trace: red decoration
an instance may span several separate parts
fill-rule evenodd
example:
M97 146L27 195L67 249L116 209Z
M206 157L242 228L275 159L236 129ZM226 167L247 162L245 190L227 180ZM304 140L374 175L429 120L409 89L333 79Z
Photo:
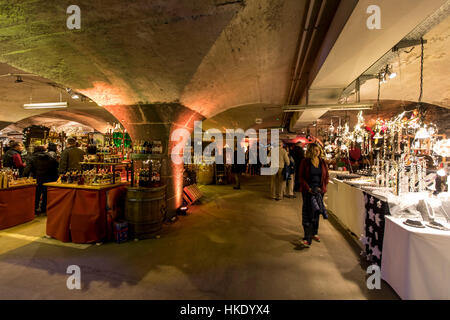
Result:
M375 134L374 130L373 132L372 129L370 127L366 126L365 129L366 131L370 132L371 136L372 139Z

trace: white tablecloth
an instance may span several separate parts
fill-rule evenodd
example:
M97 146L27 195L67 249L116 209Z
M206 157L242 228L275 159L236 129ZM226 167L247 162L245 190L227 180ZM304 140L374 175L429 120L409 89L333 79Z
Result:
M381 273L384 280L389 283L392 287L402 299L450 299L450 232L442 231L429 228L422 229L410 227L403 224L403 219L386 216Z
M364 232L365 209L364 196L363 192L359 189L351 186L343 182L334 179L329 182L327 189L327 195L325 202L328 210L330 210L340 220L342 224L352 232L359 238Z

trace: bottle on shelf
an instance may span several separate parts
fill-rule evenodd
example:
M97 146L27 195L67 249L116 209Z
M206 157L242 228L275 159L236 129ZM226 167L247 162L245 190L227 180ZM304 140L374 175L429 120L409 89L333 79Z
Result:
M143 150L142 154L147 154L148 152L148 144L146 140L143 144Z
M148 142L148 154L152 154L153 152L153 146L152 142Z

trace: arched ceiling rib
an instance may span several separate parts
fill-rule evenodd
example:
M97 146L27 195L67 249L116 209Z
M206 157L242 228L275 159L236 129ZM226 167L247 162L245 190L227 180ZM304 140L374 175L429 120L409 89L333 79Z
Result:
M283 104L297 39L300 31L300 17L306 0L257 0L235 1L201 0L174 0L96 1L80 0L76 3L81 9L81 30L67 30L66 23L68 2L57 0L25 0L12 6L4 6L0 20L0 57L2 61L27 71L35 73L79 91L103 106L120 105L149 104L161 102L180 102L187 107L208 117L235 106L252 103Z
M68 92L56 84L49 80L32 74L28 74L20 69L14 68L4 63L0 63L0 118L2 121L0 128L3 128L11 124L16 122L45 114L50 117L83 123L94 128L99 131L104 132L108 122L112 123L116 120L108 111L94 103L87 100L76 100L72 99ZM47 109L25 110L22 105L26 103L59 102L60 100L68 102L68 108L63 110L51 111ZM16 82L17 78L15 75L21 75L22 82Z

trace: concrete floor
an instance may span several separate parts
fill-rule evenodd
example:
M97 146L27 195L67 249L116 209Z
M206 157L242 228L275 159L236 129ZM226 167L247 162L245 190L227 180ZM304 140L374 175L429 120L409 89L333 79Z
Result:
M276 202L270 199L268 181L266 177L243 178L242 190L236 191L230 186L202 186L205 195L202 204L190 207L189 216L182 216L176 223L165 226L160 238L120 244L108 243L100 246L67 244L42 238L45 233L45 218L40 218L23 225L0 231L0 299L399 299L394 291L384 281L380 290L367 290L366 285L366 274L359 260L359 255L350 242L329 220L321 220L320 232L322 243L314 242L311 248L300 250L292 242L301 237L300 197ZM81 290L67 290L67 266L75 264L81 267Z

